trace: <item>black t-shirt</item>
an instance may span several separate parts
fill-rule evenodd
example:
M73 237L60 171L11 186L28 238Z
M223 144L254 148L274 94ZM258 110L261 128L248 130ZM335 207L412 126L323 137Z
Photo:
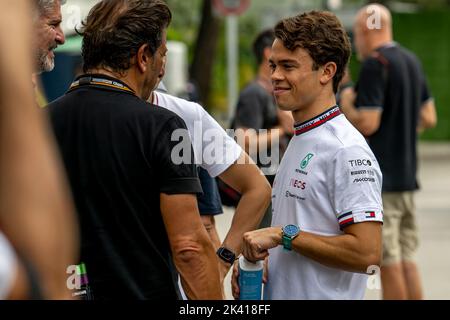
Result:
M53 127L67 171L79 217L81 233L81 261L85 263L95 299L176 299L178 295L174 282L175 274L171 259L168 239L160 210L160 193L181 194L201 192L195 165L186 164L176 165L171 161L171 149L179 142L171 141L172 130L186 127L182 119L168 110L148 104L131 93L105 86L82 85L52 103L48 107Z
M237 128L242 127L256 129L254 130L263 129L269 129L278 125L277 108L273 96L266 91L257 81L253 81L244 88L240 94L236 109L236 115L234 121L233 127Z
M362 65L356 89L357 93L356 104L357 108L380 108L382 112L380 127L368 140L369 144L378 160L383 174L383 191L391 192L416 190L418 186L416 179L417 163L416 146L417 134L416 129L418 124L421 105L430 97L424 74L418 58L412 53L393 42L376 50Z

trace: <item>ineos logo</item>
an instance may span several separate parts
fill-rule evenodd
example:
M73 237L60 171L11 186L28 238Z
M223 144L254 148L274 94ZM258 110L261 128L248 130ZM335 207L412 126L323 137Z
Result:
M290 184L293 187L303 190L306 188L306 183L299 180L293 179L291 179Z

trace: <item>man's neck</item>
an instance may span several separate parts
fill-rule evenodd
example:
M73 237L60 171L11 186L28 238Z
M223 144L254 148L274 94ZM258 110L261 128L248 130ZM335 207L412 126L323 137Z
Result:
M394 42L393 41L392 37L387 36L383 35L383 36L373 38L370 44L370 52L372 52L382 47L390 44Z
M324 96L319 96L313 103L298 110L292 112L295 123L302 123L306 121L310 120L316 117L324 112L330 108L336 105L336 100L334 94L330 95Z
M122 74L115 72L102 68L94 68L87 71L89 72L86 73L93 74L99 74L109 76L121 81L127 85L130 89L132 89L137 96L140 97L142 96L142 91L139 87L135 78L130 70Z

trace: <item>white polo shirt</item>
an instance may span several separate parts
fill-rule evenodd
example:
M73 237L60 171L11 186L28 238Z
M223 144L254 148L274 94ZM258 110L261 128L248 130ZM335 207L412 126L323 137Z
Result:
M275 179L272 194L273 226L282 226L295 223L303 231L325 236L343 235L342 229L351 224L369 221L382 221L382 204L381 195L382 177L378 162L361 134L354 128L336 106L317 117L295 127L296 134L291 141L285 154ZM367 275L349 272L327 267L294 251L285 251L281 245L270 250L268 283L265 287L265 299L360 299L364 297L367 279Z
M206 111L203 107L196 103L185 100L165 93L154 91L152 103L169 110L181 117L185 122L188 129L194 152L195 160L198 165L208 171L210 177L216 177L222 173L240 157L242 149Z

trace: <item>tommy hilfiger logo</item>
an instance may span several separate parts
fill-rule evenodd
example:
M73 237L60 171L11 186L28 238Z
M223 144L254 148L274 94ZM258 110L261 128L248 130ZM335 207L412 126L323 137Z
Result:
M366 216L365 217L369 219L372 218L376 218L376 215L374 211L367 211L365 212Z

